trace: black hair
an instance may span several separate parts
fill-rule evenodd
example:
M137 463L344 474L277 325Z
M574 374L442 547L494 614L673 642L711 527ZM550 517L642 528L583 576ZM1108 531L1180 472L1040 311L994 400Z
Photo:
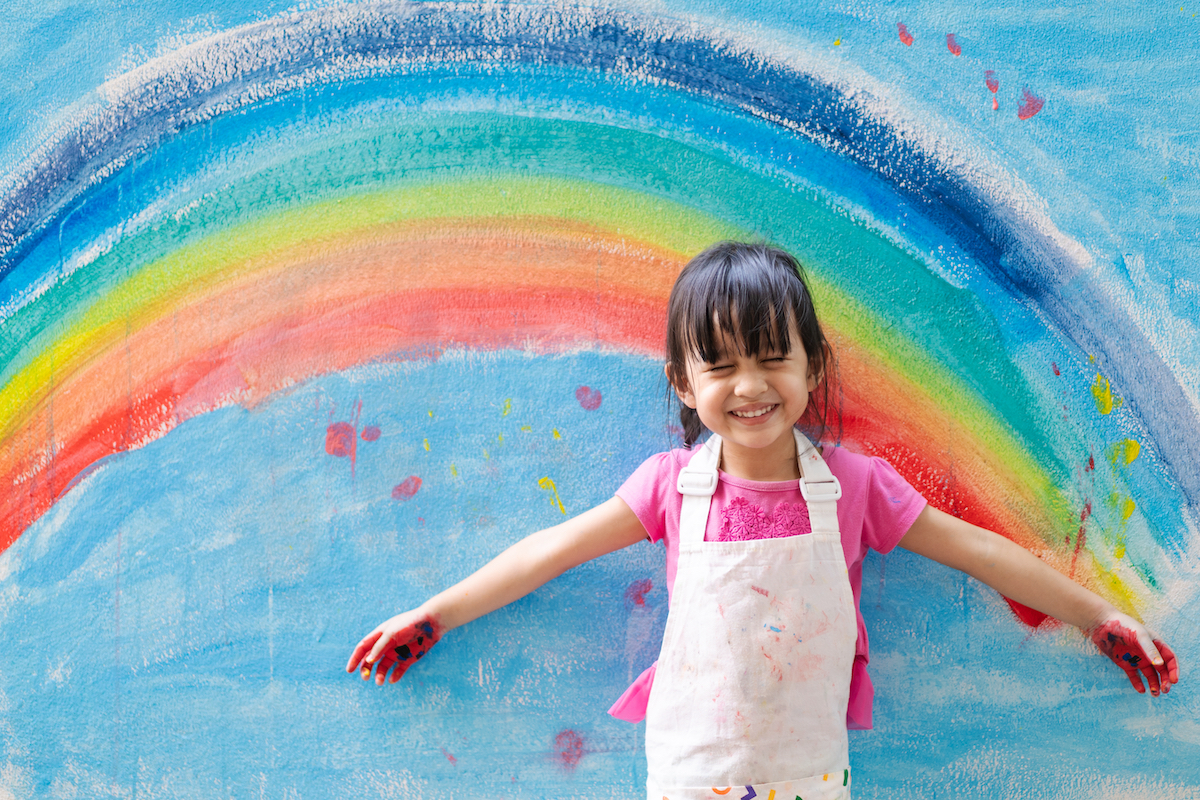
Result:
M811 369L818 377L818 384L798 425L817 443L829 429L830 398L835 369L833 353L817 319L803 267L790 253L766 244L725 241L713 245L689 261L676 280L670 294L667 317L667 377L673 388L687 384L686 366L689 355L711 363L719 360L723 338L735 340L743 353L779 352L786 355L790 349L789 322L794 319ZM680 403L679 413L686 447L691 448L706 429L695 410Z

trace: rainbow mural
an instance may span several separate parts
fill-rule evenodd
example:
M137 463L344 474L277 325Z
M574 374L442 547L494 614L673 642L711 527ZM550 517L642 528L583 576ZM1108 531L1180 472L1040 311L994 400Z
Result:
M888 85L819 50L688 15L564 6L374 3L303 8L209 31L115 75L10 163L0 188L0 468L0 630L11 664L0 672L0 711L7 749L0 787L13 796L157 796L636 797L644 774L639 729L603 717L603 710L654 656L666 612L660 553L647 546L612 555L453 635L397 688L376 692L339 672L351 645L380 619L465 575L519 536L603 501L643 458L673 441L660 368L666 293L686 258L719 238L769 237L807 264L837 353L841 445L886 457L936 505L1006 535L1164 633L1188 668L1199 653L1182 623L1195 614L1199 433L1194 390L1137 309L1097 275L1095 260L1000 155L985 156L891 101ZM1191 797L1200 786L1196 697L1188 682L1149 707L1077 635L936 566L902 554L869 560L862 599L873 639L877 730L855 735L856 797ZM1027 91L1012 124L1045 124L1043 100ZM914 47L910 27L892 25L892 47ZM965 57L953 35L946 58Z

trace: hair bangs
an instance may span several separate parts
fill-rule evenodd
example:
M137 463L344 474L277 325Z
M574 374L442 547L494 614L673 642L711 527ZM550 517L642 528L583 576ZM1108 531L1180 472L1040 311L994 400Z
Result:
M742 354L789 353L791 348L790 326L797 310L808 305L796 294L797 281L786 281L777 271L763 270L762 265L746 264L727 259L721 265L690 285L682 307L683 343L687 351L704 361L714 363L730 355L730 349Z

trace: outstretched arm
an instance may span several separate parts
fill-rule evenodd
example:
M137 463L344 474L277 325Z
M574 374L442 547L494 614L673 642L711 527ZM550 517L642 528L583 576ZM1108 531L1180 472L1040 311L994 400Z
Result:
M899 544L904 548L969 574L1009 598L1082 629L1105 654L1124 670L1135 690L1144 694L1143 675L1153 695L1168 691L1171 684L1178 682L1178 665L1174 653L1161 640L1153 640L1142 624L1122 613L1102 598L1059 573L1022 547L997 534L926 506Z
M614 498L559 525L532 534L509 548L464 580L428 600L419 607L393 617L379 625L357 644L347 665L347 672L359 670L364 680L369 679L374 669L376 684L382 685L389 671L394 684L444 633L522 597L574 566L645 539L647 531L623 499Z

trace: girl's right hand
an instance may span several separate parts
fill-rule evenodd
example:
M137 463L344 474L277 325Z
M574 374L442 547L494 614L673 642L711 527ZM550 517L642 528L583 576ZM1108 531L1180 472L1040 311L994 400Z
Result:
M363 679L369 680L374 669L376 685L382 685L390 669L390 683L396 683L411 665L423 657L444 633L444 629L435 616L417 609L395 616L378 626L357 644L346 667L347 672L354 672L357 667Z
M1171 684L1177 683L1179 678L1177 657L1162 640L1153 639L1143 625L1132 618L1115 610L1111 609L1096 618L1084 630L1100 650L1124 671L1134 689L1139 693L1145 692L1142 680L1143 675L1152 695L1169 692Z

